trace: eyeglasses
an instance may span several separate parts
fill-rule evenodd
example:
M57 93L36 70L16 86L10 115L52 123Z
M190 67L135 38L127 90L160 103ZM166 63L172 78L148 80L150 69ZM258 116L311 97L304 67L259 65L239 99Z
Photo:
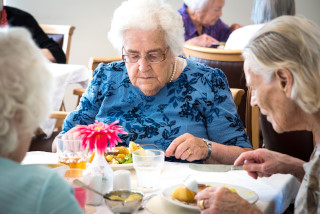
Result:
M167 48L164 53L158 52L160 51L156 51L154 52L148 53L144 56L140 55L141 54L132 53L126 54L122 54L122 58L125 63L136 63L143 57L145 57L148 62L151 63L159 63L165 60L166 59L166 55L169 49L170 48ZM127 52L123 46L122 50L123 48L122 53L124 49L124 51Z

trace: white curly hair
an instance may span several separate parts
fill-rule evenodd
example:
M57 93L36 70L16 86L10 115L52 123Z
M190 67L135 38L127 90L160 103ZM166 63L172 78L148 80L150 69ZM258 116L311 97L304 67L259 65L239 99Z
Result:
M38 126L40 122L44 120L48 116L50 107L50 98L52 82L52 77L46 67L47 60L45 59L40 50L33 41L30 33L24 28L7 28L0 28L0 156L5 157L15 150L19 144L19 140L18 136L23 136L27 134L32 134ZM19 115L19 121L17 121L17 115ZM19 130L16 127L18 122Z
M182 18L180 14L176 11L168 4L161 0L127 0L122 3L114 12L110 30L108 34L108 38L115 48L120 52L121 52L124 42L123 36L125 31L130 29L149 30L162 30L164 33L165 40L170 49L174 56L178 55L182 52L184 44L184 28Z

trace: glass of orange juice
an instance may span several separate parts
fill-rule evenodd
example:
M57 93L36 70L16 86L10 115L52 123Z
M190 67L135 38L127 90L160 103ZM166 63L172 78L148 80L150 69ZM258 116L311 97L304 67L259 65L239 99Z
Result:
M61 134L56 137L57 152L58 154L59 162L67 165L71 168L75 168L86 169L86 160L87 158L85 150L82 147L82 143L81 139L65 139L64 135L62 134Z

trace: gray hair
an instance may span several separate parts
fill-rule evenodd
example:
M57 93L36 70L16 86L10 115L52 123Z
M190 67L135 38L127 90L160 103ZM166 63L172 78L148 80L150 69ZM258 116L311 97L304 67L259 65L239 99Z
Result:
M160 29L164 31L165 40L171 51L175 56L182 52L184 44L184 28L182 18L180 14L176 11L168 4L161 0L127 0L122 3L120 7L115 10L112 21L110 30L108 34L109 40L117 50L121 51L124 41L123 35L125 31L130 29L149 30L155 30Z
M304 18L292 16L282 16L268 23L261 29L257 33L243 50L243 56L247 64L252 70L256 74L262 75L267 82L271 80L276 70L280 68L286 68L290 70L293 76L293 86L291 95L291 99L297 103L305 112L314 113L320 111L320 57L320 28L314 23Z
M257 24L265 23L283 15L295 15L295 1L293 0L255 0L254 2L254 6L252 12L251 18L254 23Z
M19 145L19 137L28 134L32 134L38 126L40 122L47 118L50 106L49 98L49 94L51 86L51 75L46 67L47 60L45 59L40 50L33 41L30 33L24 28L7 28L0 28L0 156L5 157L16 149ZM19 125L19 131L16 126L17 122ZM16 121L19 114L19 121Z
M189 8L192 10L197 10L201 11L207 4L209 1L213 1L211 0L183 0L184 4Z

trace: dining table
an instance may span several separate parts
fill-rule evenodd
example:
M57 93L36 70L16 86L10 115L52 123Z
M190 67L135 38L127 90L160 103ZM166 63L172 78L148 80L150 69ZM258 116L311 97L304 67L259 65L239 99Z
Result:
M54 112L60 110L61 105L63 101L66 91L68 84L80 84L83 89L87 87L91 73L87 67L83 65L69 64L48 63L47 66L48 69L52 75L54 80L54 88L52 98L52 104L51 108ZM50 137L54 129L56 119L48 119L41 123L40 127L45 134Z
M210 167L206 170L200 171L189 168L193 163L187 163L169 162L165 161L161 174L159 186L155 190L143 192L145 197L150 197L144 203L144 209L137 210L136 214L147 214L151 213L156 214L186 214L201 213L196 207L191 209L182 204L172 203L170 196L171 187L182 185L184 179L188 176L195 178L198 183L209 184L222 184L227 187L237 186L236 190L243 189L249 193L247 200L264 213L269 214L279 214L284 212L294 200L300 186L300 182L293 176L288 174L277 174L267 177L255 179L249 176L247 172L243 170L233 170L226 172L214 172L210 171ZM42 152L28 152L22 164L50 164L58 162L58 158L56 153ZM129 170L131 179L131 190L142 191L137 188L135 171L132 164L121 164L123 165L112 166L113 170ZM112 214L112 211L103 203L97 206L86 205L85 214ZM169 190L169 196L164 193Z

